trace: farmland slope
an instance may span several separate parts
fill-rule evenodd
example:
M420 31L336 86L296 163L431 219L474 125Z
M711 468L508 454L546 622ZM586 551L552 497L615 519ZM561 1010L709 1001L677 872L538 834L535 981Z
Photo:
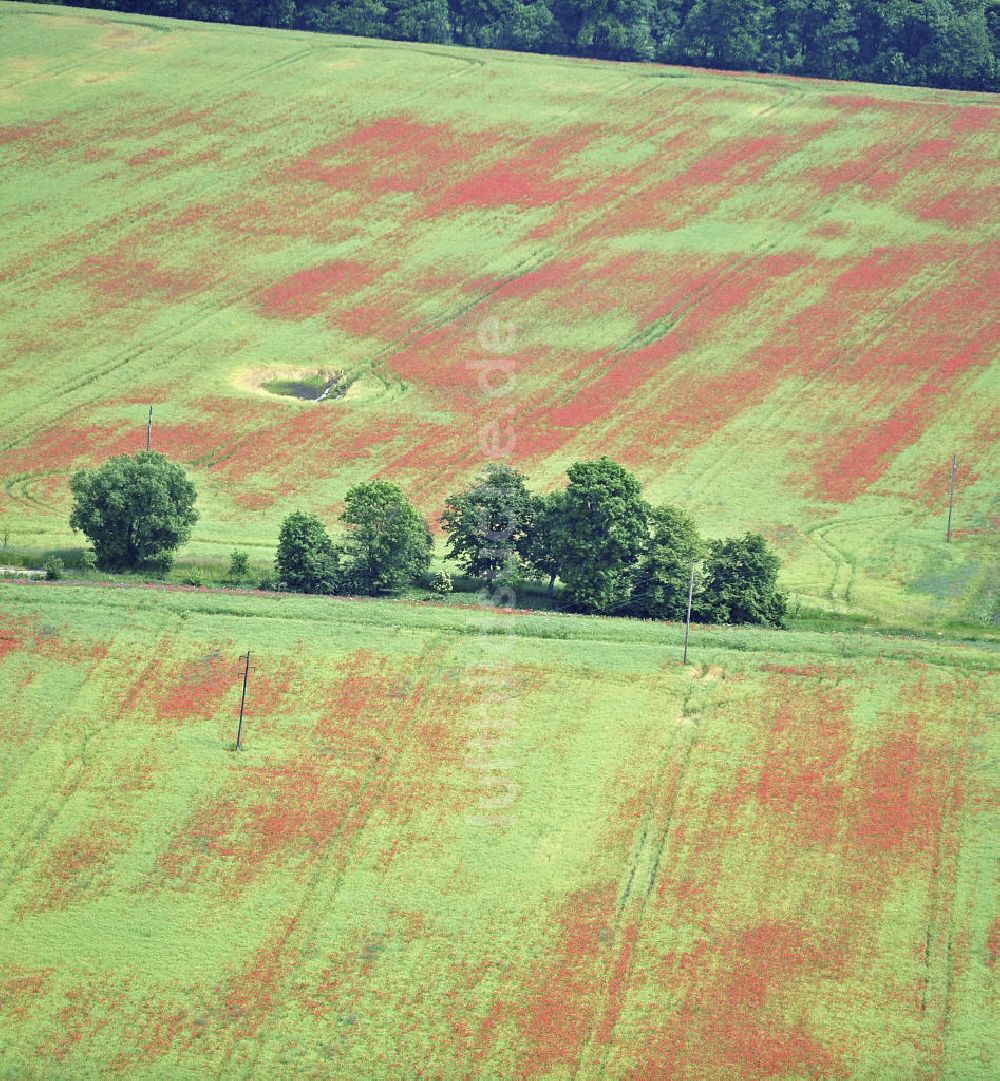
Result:
M998 936L995 879L996 647L874 636L694 628L694 666L681 668L679 628L617 620L487 613L404 603L9 584L0 588L0 1074L6 1077L567 1076L982 1078L998 1072L991 1016ZM239 690L238 652L255 649L243 751L232 751Z
M72 469L144 445L146 405L155 404L154 445L192 468L203 513L190 552L216 558L238 540L269 556L282 515L299 506L334 519L349 484L379 474L399 481L428 514L483 464L482 425L502 421L497 437L541 489L557 484L569 462L607 452L636 470L653 499L681 502L711 535L762 530L786 558L785 584L806 603L904 618L982 614L988 546L995 535L997 258L996 187L997 104L985 95L850 85L428 47L0 4L3 125L0 129L0 520L18 544L69 544L67 478ZM313 405L260 389L271 380L322 369L344 373L348 393ZM496 319L517 384L502 398L480 382L480 365L497 339ZM956 543L943 545L949 457L959 454Z

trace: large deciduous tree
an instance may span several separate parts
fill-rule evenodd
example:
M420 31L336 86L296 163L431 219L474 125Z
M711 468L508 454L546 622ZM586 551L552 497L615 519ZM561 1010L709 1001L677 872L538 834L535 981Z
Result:
M426 522L397 485L382 480L355 485L347 492L341 521L348 527L345 548L347 560L346 574L350 588L373 595L394 591L412 583L428 570L432 546L432 539Z
M787 611L787 597L778 589L777 578L780 562L761 535L747 533L743 537L711 541L704 569L704 585L699 601L700 617L713 622L761 624L784 628Z
M449 538L449 556L456 559L467 574L484 578L490 586L498 580L509 581L516 577L526 553L534 522L535 502L520 472L505 463L490 463L466 491L448 497L441 519Z
M600 58L648 60L653 58L655 50L651 29L653 10L652 0L574 0L573 4L563 5L564 14L572 12L567 26L572 40L581 54Z
M560 540L566 524L565 503L565 492L554 491L545 495L534 497L533 524L525 546L524 554L526 567L531 575L548 580L548 595L553 596L555 582L560 570L560 552L562 548Z
M703 555L703 546L694 520L682 510L673 506L659 506L650 512L650 534L634 578L630 613L643 618L663 620L681 620L686 617L688 593L692 565Z
M389 36L386 18L387 10L382 0L306 0L300 0L296 5L295 26L304 29L326 32L384 37Z
M611 613L622 610L629 600L632 570L647 538L649 507L642 497L639 482L631 472L605 456L594 462L575 463L567 471L569 483L563 495L560 520L555 537L554 554L569 603L580 610L597 613Z
M133 456L121 455L110 459L98 468L78 470L69 481L74 501L69 523L73 529L83 532L92 543L99 565L108 570L136 569L145 566L168 566L176 548L187 540L199 514L194 508L197 491L181 467L158 452L142 450Z
M432 43L448 43L452 38L447 0L386 0L386 21L389 28L388 36L402 40Z

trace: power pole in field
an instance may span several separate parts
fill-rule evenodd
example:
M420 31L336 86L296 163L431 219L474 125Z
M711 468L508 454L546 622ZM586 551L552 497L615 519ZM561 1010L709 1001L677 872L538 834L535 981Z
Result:
M146 442L146 449L148 452L151 448L152 419L153 417L153 408L152 404L149 408L147 425Z
M235 748L237 751L241 749L241 738L248 684L249 672L256 669L251 668L250 661L251 654L249 650L245 656L240 658L246 662L242 674L242 687L238 726Z
M683 664L687 666L688 660L688 646L691 617L696 564L692 563L689 585L689 592L687 606L687 615L685 629L684 645Z
M957 470L957 456L953 454L952 461L950 479L950 485L949 504L946 541L950 543L952 528L952 518L954 503L955 482Z

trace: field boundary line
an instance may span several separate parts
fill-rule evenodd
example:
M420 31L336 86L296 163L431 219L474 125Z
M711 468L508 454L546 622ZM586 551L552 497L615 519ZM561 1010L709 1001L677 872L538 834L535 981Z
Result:
M573 1075L578 1078L604 1077L615 1031L628 990L646 910L654 890L668 841L681 788L685 784L693 752L699 736L697 728L689 730L682 728L668 745L658 766L631 859L626 882L616 907L609 944L606 949L597 999ZM677 772L671 786L669 799L661 812L662 821L658 822L657 807L668 765L678 750L678 739L683 741ZM696 688L688 686L683 695L681 718L703 714L704 706L695 712L688 709ZM641 868L639 890L632 890ZM621 1001L613 1001L617 983Z

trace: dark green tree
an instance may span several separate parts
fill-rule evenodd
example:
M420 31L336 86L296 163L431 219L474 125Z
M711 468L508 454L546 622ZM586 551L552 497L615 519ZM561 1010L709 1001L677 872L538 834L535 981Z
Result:
M346 493L344 513L340 517L347 527L348 535L345 544L347 563L346 572L350 588L373 595L394 591L411 584L428 570L433 542L426 522L397 485L383 480L357 484Z
M927 26L926 38L917 57L920 67L921 81L933 86L967 89L995 90L998 70L985 6L975 0L951 3L946 0L930 0L922 14Z
M380 0L298 0L296 5L295 26L302 29L336 33L388 37L386 22L386 5Z
M228 578L232 581L240 581L250 575L250 560L249 553L243 550L234 549L231 554Z
M508 0L503 4L505 16L501 23L501 33L494 47L516 50L545 51L554 45L558 51L559 38L557 25L548 0Z
M231 13L231 21L239 24L275 28L290 28L293 24L296 6L295 0L231 0L229 5Z
M678 43L687 61L709 66L732 69L753 69L766 53L768 44L768 24L771 11L767 0L696 0L688 15L678 36Z
M516 578L526 553L534 519L535 502L521 473L505 463L490 463L466 491L447 497L441 521L449 538L448 555L456 560L467 574L484 578L490 586L498 580L508 582Z
M656 59L665 62L682 62L683 52L677 45L678 36L694 0L655 0L650 17L651 32L654 42Z
M531 575L548 580L548 592L551 597L554 592L554 585L560 569L560 551L564 549L561 540L567 518L565 511L565 492L555 491L535 498L533 512L533 527L529 533L524 548L525 565Z
M448 0L385 0L386 8L386 23L388 32L386 36L400 40L436 43L448 43L452 39L448 8Z
M812 18L808 29L806 58L804 68L808 73L834 79L845 79L850 77L850 73L857 70L857 58L859 50L857 21L851 0L818 0L811 12Z
M552 34L556 24L548 0L449 0L449 17L455 40L465 44L491 48L519 50L542 49L551 42Z
M682 620L686 618L688 592L692 565L703 556L703 546L694 520L678 507L660 505L650 512L650 533L641 561L636 570L629 613L642 618L662 620Z
M784 628L787 611L787 596L778 590L777 582L780 560L769 548L765 539L761 535L747 533L743 537L711 541L704 569L704 584L699 600L699 617L711 622L760 624Z
M338 591L341 579L338 553L323 523L314 515L304 512L296 511L286 517L281 525L275 565L277 577L289 590L312 594L328 594Z
M574 42L579 53L586 56L611 59L649 60L653 58L655 49L651 32L652 0L573 0L574 17L571 24L575 27Z
M142 450L133 456L121 455L110 459L98 468L78 470L69 481L74 501L69 523L74 530L83 532L92 543L100 566L108 570L136 569L145 566L168 566L176 549L188 539L199 514L194 509L196 490L181 467L158 452Z
M564 493L561 518L555 537L555 554L568 602L578 610L607 614L622 610L627 605L631 591L631 574L648 535L649 506L642 498L638 479L624 467L605 456L596 461L574 464L567 471L569 483Z

